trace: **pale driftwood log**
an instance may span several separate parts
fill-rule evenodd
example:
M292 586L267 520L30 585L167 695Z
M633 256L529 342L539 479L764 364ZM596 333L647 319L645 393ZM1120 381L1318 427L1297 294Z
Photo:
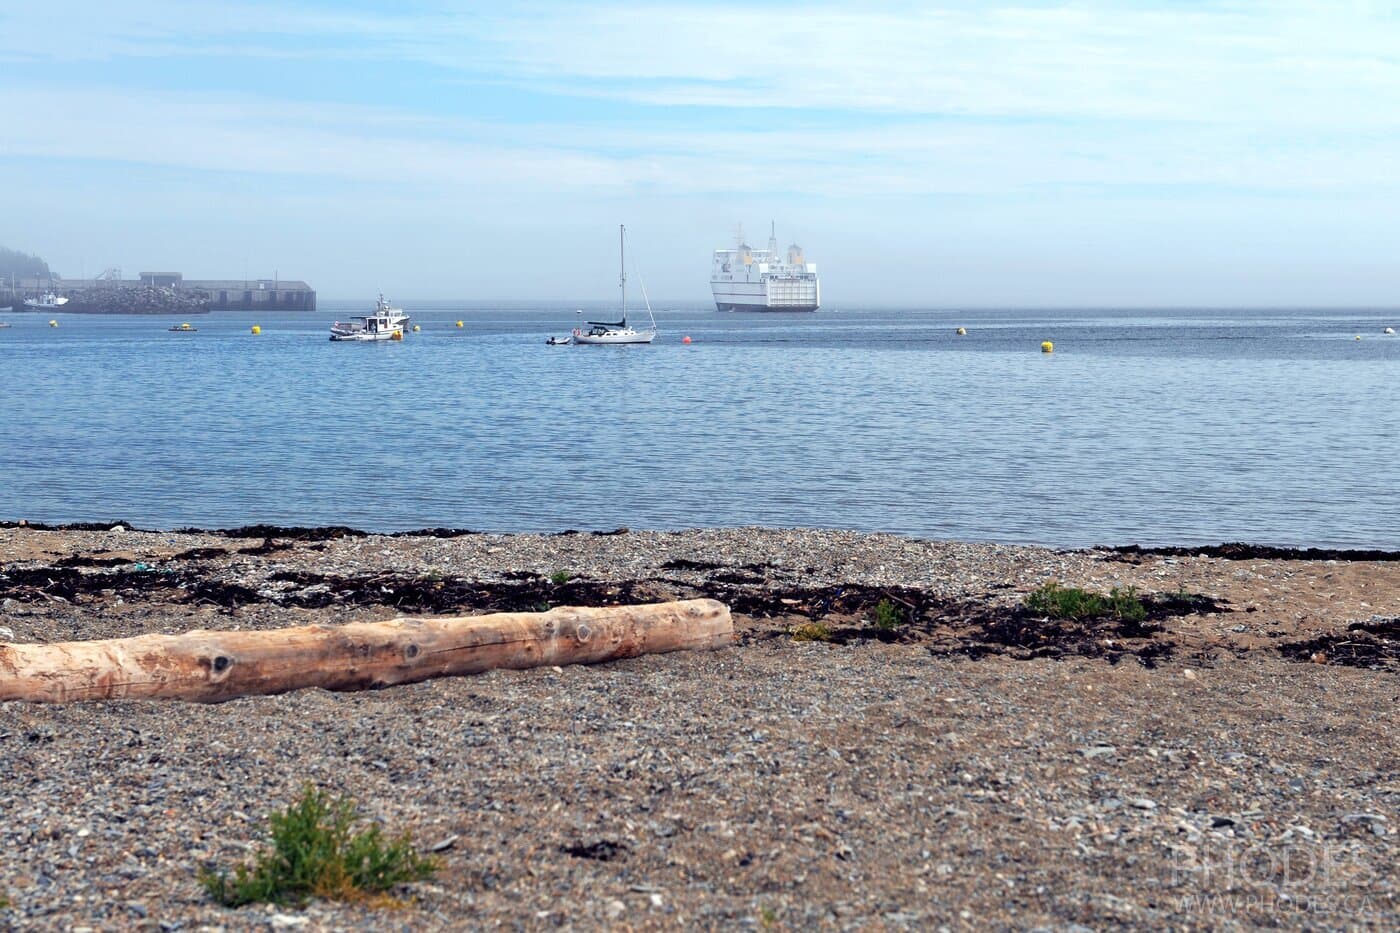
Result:
M130 638L48 644L0 644L0 699L52 702L121 698L151 698L217 702L243 696L274 694L307 687L341 691L366 689L505 668L600 662L651 653L724 647L732 642L733 628L729 608L714 600L697 600L607 608L559 608L543 613L503 613L479 616L404 618L337 626L319 625L268 631L196 631L175 635L152 634Z

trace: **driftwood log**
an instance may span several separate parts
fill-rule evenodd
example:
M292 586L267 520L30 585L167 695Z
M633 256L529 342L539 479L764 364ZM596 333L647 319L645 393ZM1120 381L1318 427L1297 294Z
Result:
M505 668L599 662L676 650L720 648L732 643L733 628L729 609L715 600L701 599L645 605L601 608L559 608L541 613L504 613L479 616L404 618L336 626L322 625L267 631L196 631L175 635L152 634L129 638L48 644L0 644L0 699L52 702L121 698L150 698L218 702L243 696L274 694L312 686L337 691L366 689Z

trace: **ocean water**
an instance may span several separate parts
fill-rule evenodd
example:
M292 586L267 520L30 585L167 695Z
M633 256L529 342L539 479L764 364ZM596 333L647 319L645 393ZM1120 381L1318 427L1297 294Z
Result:
M1308 546L1400 548L1400 336L1383 336L1384 326L1400 327L1400 311L825 311L810 315L737 315L702 309L659 311L660 339L650 347L546 347L543 338L574 326L573 308L498 308L405 303L423 329L400 343L331 344L325 328L345 307L304 315L214 314L193 319L198 334L169 334L170 318L67 315L6 314L0 345L0 519L57 522L122 520L146 527L343 524L381 531L443 526L499 531L761 525L839 527L943 538L1052 544L1248 542Z

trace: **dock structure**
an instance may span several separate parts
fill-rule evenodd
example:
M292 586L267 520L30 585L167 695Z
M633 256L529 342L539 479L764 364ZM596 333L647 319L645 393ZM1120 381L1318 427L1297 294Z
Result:
M316 307L316 292L305 281L273 279L185 279L180 272L142 272L136 280L105 276L93 279L53 279L29 277L15 281L15 289L27 297L33 297L50 290L62 295L98 296L104 290L156 289L167 290L177 296L198 299L211 310L258 311L314 311Z
M314 311L316 307L316 292L306 282L260 279L256 280L186 280L180 288L199 290L209 295L211 310L263 310Z

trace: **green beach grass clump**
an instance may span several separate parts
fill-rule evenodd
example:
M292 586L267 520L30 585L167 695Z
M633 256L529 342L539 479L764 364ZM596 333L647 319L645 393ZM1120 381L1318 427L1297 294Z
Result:
M1115 587L1107 594L1096 593L1082 589L1062 586L1054 582L1048 582L1030 593L1023 604L1031 611L1058 619L1082 620L1094 618L1111 617L1130 622L1140 622L1146 619L1147 609L1132 587L1122 590Z
M559 570L552 573L549 578L550 582L556 586L564 585L572 580L574 576L572 573L566 570Z
M392 903L386 894L397 885L430 878L438 871L437 861L418 852L407 834L386 840L377 824L358 830L354 802L342 797L332 798L308 784L298 799L282 811L270 814L271 847L257 854L251 864L237 865L233 873L201 871L200 881L211 896L225 906L236 907L251 903L301 904L313 897L337 900L369 900L379 896Z

